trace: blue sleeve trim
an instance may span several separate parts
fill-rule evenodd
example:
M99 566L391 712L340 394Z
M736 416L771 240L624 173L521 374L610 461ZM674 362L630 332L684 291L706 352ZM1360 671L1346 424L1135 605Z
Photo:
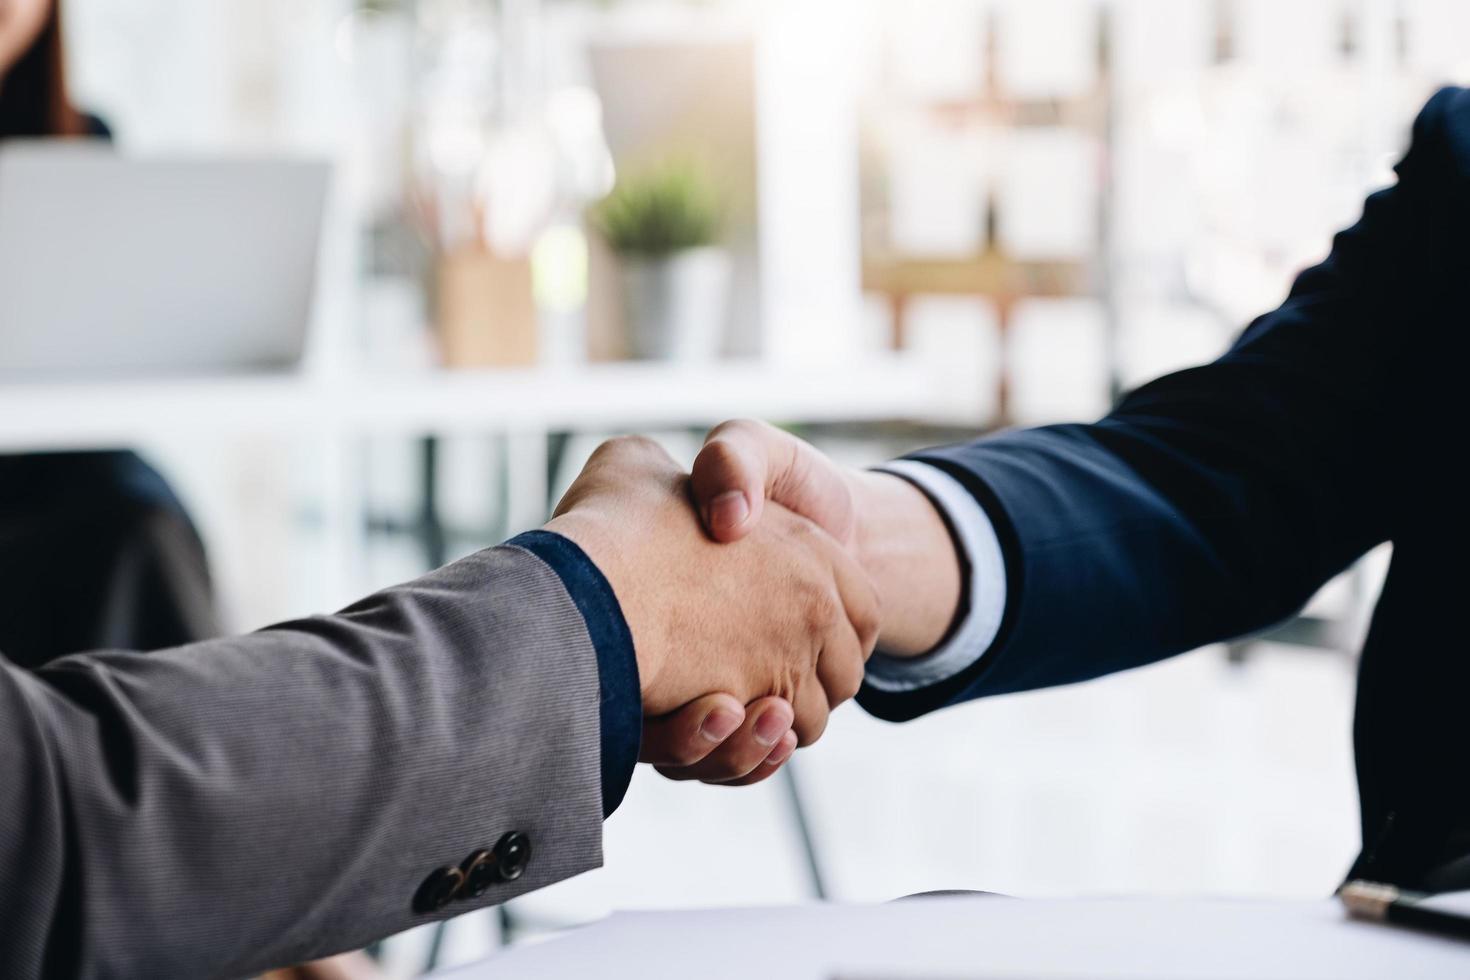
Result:
M584 620L597 656L599 677L602 787L604 817L608 816L622 803L641 749L642 705L639 675L632 636L610 583L582 549L569 539L555 533L537 530L522 534L507 542L540 558L558 575Z

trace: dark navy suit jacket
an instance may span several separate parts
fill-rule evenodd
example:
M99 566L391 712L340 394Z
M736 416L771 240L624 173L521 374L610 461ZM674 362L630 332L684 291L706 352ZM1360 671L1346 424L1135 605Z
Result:
M1470 655L1467 649L1467 439L1465 333L1470 327L1470 92L1446 88L1421 111L1395 187L1371 196L1357 225L1337 236L1329 258L1300 276L1283 306L1255 321L1219 361L1148 383L1098 423L1019 431L916 455L953 475L977 497L996 525L1008 566L1008 606L997 642L970 669L949 681L899 695L867 689L861 699L871 712L897 721L967 699L1090 679L1268 627L1297 611L1322 584L1380 542L1394 542L1393 564L1362 657L1355 729L1364 848L1353 874L1414 885L1470 883L1463 858L1470 850Z

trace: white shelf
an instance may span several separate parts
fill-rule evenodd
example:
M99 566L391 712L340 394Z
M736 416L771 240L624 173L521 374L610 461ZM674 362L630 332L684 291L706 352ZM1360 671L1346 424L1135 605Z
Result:
M0 452L130 445L185 434L421 434L484 431L569 429L620 430L708 424L737 415L800 422L906 419L941 420L974 419L977 385L975 374L904 356L881 356L829 367L803 368L774 367L760 362L727 362L705 368L642 363L606 364L567 368L363 373L337 377L297 375L122 381L0 383Z

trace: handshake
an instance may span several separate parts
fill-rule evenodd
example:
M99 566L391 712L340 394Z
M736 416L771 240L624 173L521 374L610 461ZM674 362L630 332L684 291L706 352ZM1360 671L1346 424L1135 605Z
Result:
M899 477L842 468L799 439L762 423L738 420L713 429L688 475L655 442L635 436L616 439L601 445L560 503L547 528L577 543L610 581L632 635L640 677L644 722L641 758L670 778L746 786L771 776L800 747L820 739L832 709L857 695L875 645L894 656L916 656L939 644L959 603L960 567L947 527L924 495Z

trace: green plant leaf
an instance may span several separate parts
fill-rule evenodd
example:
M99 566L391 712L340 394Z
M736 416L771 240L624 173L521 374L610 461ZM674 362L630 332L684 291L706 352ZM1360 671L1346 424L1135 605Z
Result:
M710 245L718 239L722 222L722 211L718 191L703 169L691 163L682 161L669 163L620 178L611 193L591 211L591 220L615 252L624 254L659 256L686 249Z

